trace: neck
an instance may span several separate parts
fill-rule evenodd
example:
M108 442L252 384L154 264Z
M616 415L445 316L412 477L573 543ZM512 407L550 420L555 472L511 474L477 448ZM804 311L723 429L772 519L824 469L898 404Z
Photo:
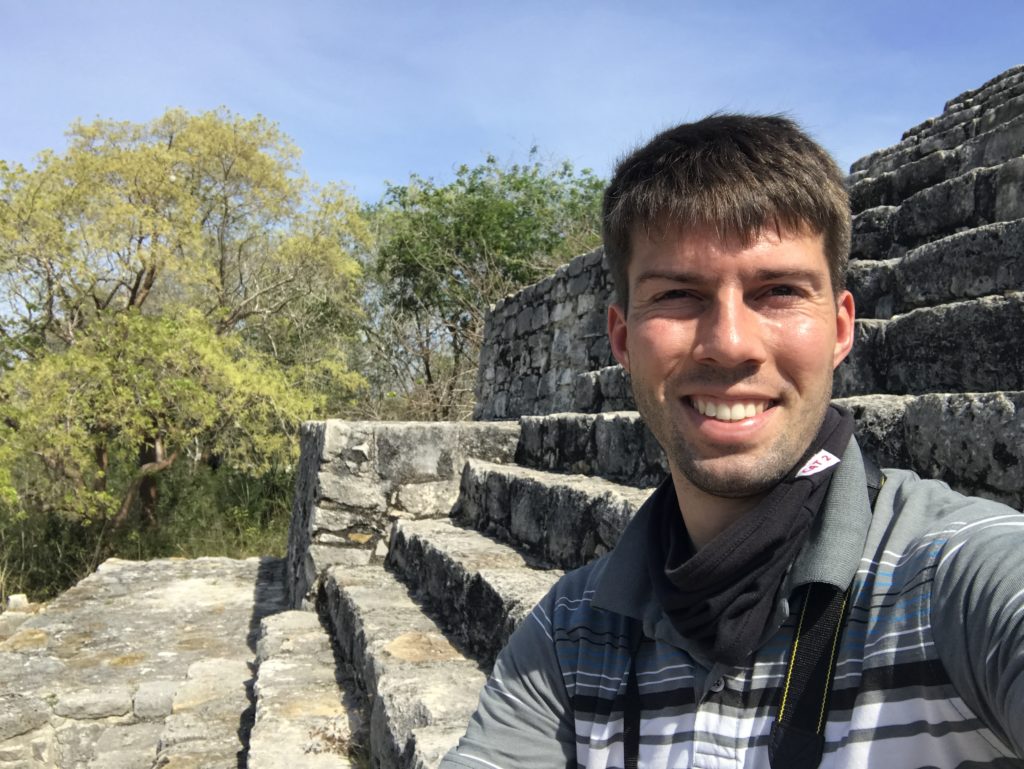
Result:
M684 525L695 549L699 550L757 505L764 498L764 494L748 497L729 498L712 495L695 486L680 472L673 469L672 477Z

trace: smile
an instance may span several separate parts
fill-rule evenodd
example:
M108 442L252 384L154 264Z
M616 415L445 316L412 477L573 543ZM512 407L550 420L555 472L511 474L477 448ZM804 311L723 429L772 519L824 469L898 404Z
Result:
M726 422L734 422L750 418L762 413L773 406L775 402L768 400L738 401L728 402L713 399L702 396L692 396L689 400L694 409L703 416Z

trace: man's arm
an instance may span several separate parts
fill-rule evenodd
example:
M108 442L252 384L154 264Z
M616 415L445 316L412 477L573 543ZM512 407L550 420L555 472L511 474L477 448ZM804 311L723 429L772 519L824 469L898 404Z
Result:
M949 539L939 556L933 585L931 618L937 649L955 687L964 701L1018 756L1024 758L1024 516L1010 508L972 499L967 520ZM981 508L985 514L979 517L976 508Z
M513 634L497 660L493 671L481 693L479 704L460 743L442 760L441 769L468 767L475 769L512 769L516 767L529 767L533 769L564 769L576 766L575 732L572 709L556 654L552 634L551 620L555 593L553 589Z

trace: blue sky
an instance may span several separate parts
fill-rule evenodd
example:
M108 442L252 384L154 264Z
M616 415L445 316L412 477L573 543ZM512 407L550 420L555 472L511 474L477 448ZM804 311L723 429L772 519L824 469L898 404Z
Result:
M719 109L791 113L847 166L869 151L897 142L905 129L942 111L945 101L1024 61L1024 3L1019 0L847 2L809 1L625 2L439 2L207 1L0 0L0 158L29 164L40 149L63 147L63 131L76 118L152 119L173 105L199 112L222 105L244 115L262 114L277 122L303 151L303 165L314 181L346 181L363 200L377 200L386 181L403 182L413 172L445 182L460 163L480 163L489 152L508 162L522 161L533 144L550 160L567 159L607 176L616 158L663 127Z

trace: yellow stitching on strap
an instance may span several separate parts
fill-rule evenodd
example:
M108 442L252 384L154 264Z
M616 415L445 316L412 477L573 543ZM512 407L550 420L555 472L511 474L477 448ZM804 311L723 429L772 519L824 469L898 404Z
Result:
M813 588L813 584L808 586L807 592L805 596L800 618L798 625L795 631L795 635L785 682L782 701L777 719L777 722L781 724L785 712L792 674L797 656L799 643L807 607L810 602L810 595Z

